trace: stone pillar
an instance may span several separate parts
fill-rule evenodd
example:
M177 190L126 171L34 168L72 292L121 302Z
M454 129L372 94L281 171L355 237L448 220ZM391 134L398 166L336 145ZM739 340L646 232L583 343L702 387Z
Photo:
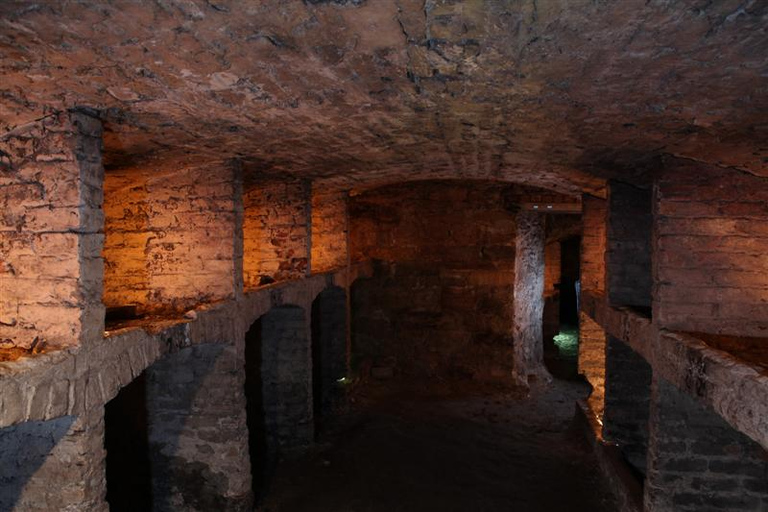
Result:
M646 309L650 316L652 279L651 257L652 249L651 241L652 233L652 190L638 188L619 182L611 182L609 190L609 206L607 216L607 229L605 262L608 299L612 306L633 306Z
M104 473L105 462L103 409L95 409L81 417L65 416L46 421L30 421L0 430L0 483L0 510L19 512L87 511L92 512L107 512L110 508L105 500L106 488Z
M649 512L758 511L768 510L768 453L761 446L732 428L717 414L671 384L659 378L653 382L651 409L651 422L647 477L645 488L645 510Z
M305 312L300 306L285 305L274 308L262 317L262 370L265 425L269 449L289 448L306 446L313 441L314 433L311 380L311 364L312 360L308 324Z
M648 443L648 428L652 370L648 362L622 341L610 336L607 341L605 365L605 404L603 420L603 436L606 441L617 444L629 463L642 473L646 474L646 455Z
M605 292L605 266L607 211L607 200L585 195L582 200L583 208L582 220L583 224L581 255L581 286L582 294L586 292L601 294ZM604 405L605 358L606 338L604 330L586 314L580 311L579 316L579 372L585 376L593 389L588 401L594 415L601 421Z
M244 390L244 373L242 345L207 344L184 349L159 361L147 369L147 407L154 510L158 512L170 511L201 512L213 510L250 511L253 505Z
M104 312L101 302L103 275L101 252L103 241L102 185L104 174L101 158L101 122L85 112L73 111L54 114L34 123L16 129L0 137L0 348L57 348L95 343L103 338Z
M543 344L544 268L545 216L536 212L528 211L520 211L516 216L514 297L514 327L513 332L514 354L514 375L517 382L526 385L531 377L547 380L551 379L543 363Z

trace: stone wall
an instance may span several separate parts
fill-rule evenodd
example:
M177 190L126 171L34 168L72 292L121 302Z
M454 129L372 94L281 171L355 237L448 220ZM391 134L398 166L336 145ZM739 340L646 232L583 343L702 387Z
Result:
M513 361L512 348L514 265L514 214L505 208L504 185L480 183L422 182L384 188L353 197L350 204L350 250L353 258L360 260L371 258L381 261L374 278L356 283L352 293L353 329L353 350L357 363L393 368L402 373L425 375L450 375L509 382Z
M613 305L651 307L652 280L651 258L652 244L652 228L653 224L651 190L639 188L618 182L611 182L609 190L609 205L607 219L606 274L608 299Z
M0 136L0 348L41 349L76 345L100 340L103 329L103 307L101 303L102 273L101 251L103 239L101 137L102 127L98 120L82 112L62 112Z
M655 512L760 511L768 509L768 452L748 438L732 428L718 415L661 378L654 382L651 414L651 426L648 477L645 492L647 509Z
M245 287L248 289L272 282L300 278L306 275L309 263L310 195L310 188L306 182L298 180L264 180L246 183L243 198L244 211L243 226L243 267Z
M217 169L182 169L171 175L143 176L108 174L105 185L106 240L104 250L105 271L104 302L108 306L138 305L138 311L183 310L197 304L233 297L237 282L235 260L239 234L236 223L239 205L239 178L234 168L222 167Z
M104 473L105 450L103 444L104 421L101 410L97 409L81 417L65 416L46 421L31 421L0 429L0 459L4 461L0 466L0 509L5 511L16 510L28 512L71 511L108 512L108 506L104 499L106 492Z
M686 161L674 161L671 168L660 177L656 184L654 205L657 237L655 241L655 276L654 315L662 326L672 329L759 337L768 335L768 208L768 180L745 173Z
M347 265L348 226L347 205L348 198L346 192L328 191L313 188L312 193L311 218L311 269L312 273L324 272L343 267Z

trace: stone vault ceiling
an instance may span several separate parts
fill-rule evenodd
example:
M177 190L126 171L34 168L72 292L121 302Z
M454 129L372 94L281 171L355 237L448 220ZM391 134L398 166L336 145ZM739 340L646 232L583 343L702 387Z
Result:
M657 164L659 155L670 154L768 175L768 2L757 0L688 1L632 0L346 0L262 1L249 0L19 1L0 1L0 130L5 131L43 116L52 109L81 106L99 109L106 124L105 163L109 169L157 171L240 158L250 174L289 174L351 186L404 179L454 177L503 178L564 191L598 190L606 176L635 180Z

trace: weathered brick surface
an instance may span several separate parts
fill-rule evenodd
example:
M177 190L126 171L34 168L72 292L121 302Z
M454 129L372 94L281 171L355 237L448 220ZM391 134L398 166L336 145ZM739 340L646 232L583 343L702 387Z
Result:
M108 173L105 186L106 237L104 250L105 272L104 301L107 306L135 304L143 311L167 309L182 310L197 304L233 297L238 279L235 266L239 247L239 233L236 222L239 218L239 179L236 170L229 166L216 169L183 169L171 175L124 176Z
M0 429L0 483L0 510L19 512L78 512L82 511L107 512L109 508L105 500L106 489L104 475L103 416L99 408L83 417L65 416L46 421L31 421Z
M611 182L609 190L607 221L607 241L605 258L606 264L607 296L612 305L627 306L651 307L652 270L651 266L652 210L651 190L638 188L618 182Z
M768 181L749 174L683 161L672 161L672 167L656 181L654 203L656 224L654 317L660 326L677 330L761 337L768 335L768 227Z
M605 381L605 365L606 335L603 328L582 311L580 315L579 332L579 357L578 364L579 372L583 374L593 388L588 400L588 404L596 416L602 420L604 405Z
M347 206L348 198L346 193L312 189L311 218L311 273L325 272L346 266L348 261L348 223Z
M518 382L527 383L531 377L543 378L548 374L543 366L543 342L544 274L545 216L537 212L519 211L515 217L515 254L513 311L514 375Z
M310 188L306 182L296 181L261 181L246 184L243 198L244 208L243 230L244 248L243 267L245 287L252 288L269 282L300 278L306 275L309 262L310 194Z
M734 430L718 415L661 378L654 381L651 412L651 425L646 494L646 510L655 512L762 511L768 509L768 452L742 434Z
M603 439L617 444L625 457L641 474L646 472L646 457L648 442L649 409L651 392L651 366L642 356L634 352L628 345L612 336L608 336L606 349L605 388L605 397L603 421Z
M248 511L252 509L252 498L250 488L250 467L245 412L243 359L234 344L209 344L187 348L163 358L147 369L147 405L154 511L199 512L214 510Z
M598 198L585 195L582 200L583 209L582 218L583 229L581 255L581 289L587 291L605 291L605 261L608 201Z
M605 292L605 261L607 221L607 200L584 195L582 200L583 208L582 220L583 228L581 254L581 292ZM579 315L580 320L579 359L579 372L585 376L594 389L587 402L595 414L601 419L604 402L605 360L605 350L606 338L604 330L586 314L582 311Z
M87 114L76 112L61 112L0 136L0 154L6 155L0 164L0 347L28 348L33 345L55 347L69 346L98 341L103 330L103 308L101 304L102 272L101 256L103 217L101 210L103 171L101 160L101 122Z
M357 362L367 361L376 366L393 367L399 372L423 375L451 374L507 382L511 380L513 357L514 214L504 208L503 185L434 182L425 182L390 187L353 197L350 206L350 248L353 258L360 260L371 258L383 261L372 280L357 281L352 291L353 349Z

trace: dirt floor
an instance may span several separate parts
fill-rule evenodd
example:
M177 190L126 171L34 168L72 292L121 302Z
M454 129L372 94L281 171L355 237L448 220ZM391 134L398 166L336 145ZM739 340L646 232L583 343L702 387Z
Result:
M473 385L426 384L422 382L376 383L355 391L349 410L332 425L328 425L311 452L296 459L281 461L260 511L279 512L537 512L606 512L616 510L615 502L599 478L597 466L577 428L572 425L575 399L586 396L587 388L583 383L555 380L553 384L533 390L527 395L515 390L483 389Z

